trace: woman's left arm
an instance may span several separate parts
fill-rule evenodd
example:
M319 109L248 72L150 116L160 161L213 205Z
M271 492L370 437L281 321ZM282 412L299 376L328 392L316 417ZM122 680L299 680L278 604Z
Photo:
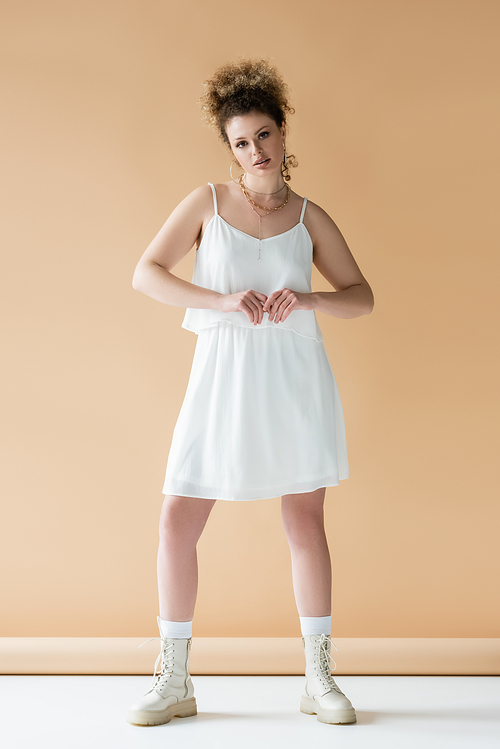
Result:
M312 308L333 316L343 318L352 318L370 314L374 306L374 297L371 287L362 274L339 228L327 213L309 200L304 222L313 242L313 263L336 291L323 291L310 293Z

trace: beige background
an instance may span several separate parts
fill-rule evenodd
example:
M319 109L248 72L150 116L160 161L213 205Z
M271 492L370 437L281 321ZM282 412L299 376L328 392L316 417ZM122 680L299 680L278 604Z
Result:
M289 143L300 164L291 177L294 189L324 207L338 224L376 296L373 315L348 321L317 314L345 410L351 478L326 492L325 515L333 567L332 636L341 638L500 637L500 614L496 586L500 553L498 542L498 245L499 103L498 90L498 3L481 0L330 0L242 7L229 0L172 2L129 1L32 2L4 6L1 28L2 206L2 412L1 635L7 637L143 637L157 634L156 551L161 492L172 432L184 395L197 337L180 327L185 309L163 305L131 289L132 274L139 257L177 203L198 184L228 180L229 153L201 123L197 103L202 81L222 62L242 55L271 56L288 81L297 112L291 122ZM192 632L197 637L300 637L288 550L278 498L244 503L217 502L199 544L200 587ZM190 281L194 258L191 252L174 272ZM315 269L312 289L332 290Z

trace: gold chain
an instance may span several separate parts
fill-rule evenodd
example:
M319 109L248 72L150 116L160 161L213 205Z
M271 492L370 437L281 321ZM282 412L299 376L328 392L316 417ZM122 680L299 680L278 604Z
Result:
M276 207L262 206L258 204L248 195L246 187L243 181L244 173L239 177L238 183L240 187L248 201L256 207L268 213L278 210L284 207L288 202L291 190L290 191L290 186L286 183L287 191L286 197L284 203Z
M287 203L289 199L290 193L290 188L288 184L286 185L287 189L287 193L286 198L283 204L279 206L274 208L270 207L265 207L261 206L251 199L247 193L244 184L243 180L244 174L239 177L238 183L243 192L253 211L255 212L259 219L259 255L258 259L260 262L261 256L261 215L255 210L254 206L264 211L265 211L265 215L269 215L273 211L279 210L284 207Z
M282 191L285 186L286 188L286 183L283 183L282 187L278 190L274 192L270 193L261 193L257 191L253 190L249 188L244 180L245 175L241 175L243 176L243 182L246 188L251 192L261 195L272 195L277 194L277 193Z

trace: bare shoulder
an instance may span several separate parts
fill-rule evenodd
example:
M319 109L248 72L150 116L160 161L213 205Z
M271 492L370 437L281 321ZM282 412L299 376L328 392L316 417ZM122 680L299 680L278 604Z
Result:
M201 185L195 188L180 202L175 210L181 209L183 211L192 212L203 220L212 210L213 214L213 203L212 190L209 184Z
M191 233L196 226L196 243L198 246L205 228L214 214L214 205L212 189L208 183L206 183L195 188L178 204L167 221L178 223L180 226L189 227L189 232Z
M344 289L352 285L367 283L340 229L328 213L316 203L308 200L304 217L304 223L311 237L313 245L313 262L320 272L336 290Z
M320 238L324 236L325 232L330 236L341 235L340 229L328 213L320 206L308 198L304 218L304 222L314 244L318 243Z
M146 249L139 261L139 265L155 263L171 271L194 246L199 246L203 230L213 214L213 207L212 192L210 186L206 184L193 189L172 211L161 228Z

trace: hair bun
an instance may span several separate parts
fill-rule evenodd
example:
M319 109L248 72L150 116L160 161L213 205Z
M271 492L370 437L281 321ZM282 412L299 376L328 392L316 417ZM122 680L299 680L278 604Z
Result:
M289 102L289 89L282 76L267 58L241 58L237 61L226 63L219 67L210 78L203 82L204 92L198 101L201 107L203 122L216 130L225 144L230 145L225 130L225 123L232 117L246 114L252 111L261 111L272 117L280 128L282 123L287 125L287 116L296 112Z

